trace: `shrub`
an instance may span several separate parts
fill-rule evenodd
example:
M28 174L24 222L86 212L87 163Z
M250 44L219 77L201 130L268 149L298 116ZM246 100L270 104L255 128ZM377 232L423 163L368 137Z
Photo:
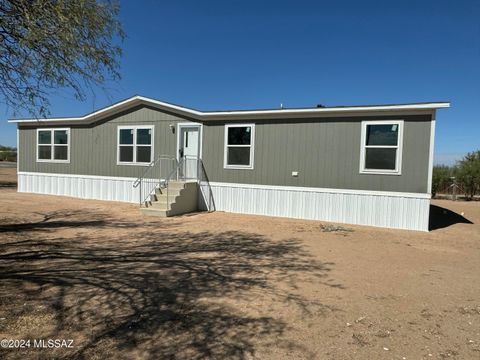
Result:
M16 162L17 158L17 153L16 149L12 147L4 146L0 145L0 161L11 161Z
M466 154L464 158L457 163L457 169L456 171L458 180L461 184L466 194L467 199L471 200L476 194L480 193L480 150L479 150Z
M433 170L432 183L432 196L435 196L438 192L446 189L452 182L451 177L454 176L455 168L444 165L440 165L438 166L434 166Z

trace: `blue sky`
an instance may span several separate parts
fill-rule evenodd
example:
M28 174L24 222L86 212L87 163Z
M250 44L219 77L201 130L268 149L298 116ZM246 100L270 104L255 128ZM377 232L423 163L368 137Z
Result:
M297 107L314 106L319 103L329 106L343 105L420 102L427 101L452 101L452 108L437 112L436 161L451 163L466 152L480 148L480 0L442 1L265 1L152 1L122 1L121 20L127 33L121 65L122 81L108 84L109 94L96 90L85 103L76 102L66 90L51 96L51 116L75 116L87 113L133 95L138 94L203 110L258 108ZM13 111L3 108L0 112L0 144L16 145L15 126L6 124Z

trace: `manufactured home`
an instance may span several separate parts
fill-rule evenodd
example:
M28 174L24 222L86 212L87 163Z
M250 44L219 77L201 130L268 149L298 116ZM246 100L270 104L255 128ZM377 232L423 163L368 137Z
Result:
M134 97L81 117L10 120L18 126L18 191L114 201L137 202L145 214L166 216L199 210L222 211L328 221L424 231L428 230L431 191L436 109L449 107L449 103L443 102L385 105L230 111L200 111L140 96Z

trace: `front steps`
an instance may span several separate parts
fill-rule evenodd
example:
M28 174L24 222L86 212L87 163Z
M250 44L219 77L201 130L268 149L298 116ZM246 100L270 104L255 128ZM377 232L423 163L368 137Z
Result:
M190 182L170 181L168 185L168 204L167 201L167 189L157 189L154 195L151 196L151 200L144 205L147 206L140 209L144 215L158 216L161 217L166 217L188 213L198 210L198 198L197 189L198 187L196 182Z

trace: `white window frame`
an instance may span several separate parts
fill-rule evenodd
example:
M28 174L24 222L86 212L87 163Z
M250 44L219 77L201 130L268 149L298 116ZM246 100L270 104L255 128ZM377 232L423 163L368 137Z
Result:
M224 168L227 169L250 169L250 170L254 169L254 159L255 137L255 124L226 124L224 130ZM251 141L250 145L228 145L228 129L237 127L251 127ZM228 147L250 147L250 165L228 165Z
M70 128L37 128L36 135L36 162L59 163L70 163L70 153L71 143ZM57 146L67 146L67 159L65 160L58 159L54 159L54 131L66 131L67 135L67 144L65 145L61 144L57 144ZM39 146L51 146L51 159L39 159ZM50 144L39 144L39 131L51 131L51 140Z
M153 161L154 157L154 136L155 132L154 129L154 125L123 125L121 126L117 126L117 165L126 165L141 166L145 166L149 164ZM137 129L147 129L151 130L151 144L149 145L151 147L151 157L149 162L137 162ZM120 146L133 146L133 162L120 161ZM120 144L120 130L126 130L124 129L134 130L133 139L133 144ZM140 144L139 146L148 146L144 144Z
M401 175L402 164L403 142L403 135L404 121L399 119L400 120L380 120L362 121L361 126L361 138L360 161L360 174L370 174L393 175ZM366 169L365 166L366 148L396 148L396 168L392 170L382 169ZM366 145L367 125L398 125L398 138L397 145Z

